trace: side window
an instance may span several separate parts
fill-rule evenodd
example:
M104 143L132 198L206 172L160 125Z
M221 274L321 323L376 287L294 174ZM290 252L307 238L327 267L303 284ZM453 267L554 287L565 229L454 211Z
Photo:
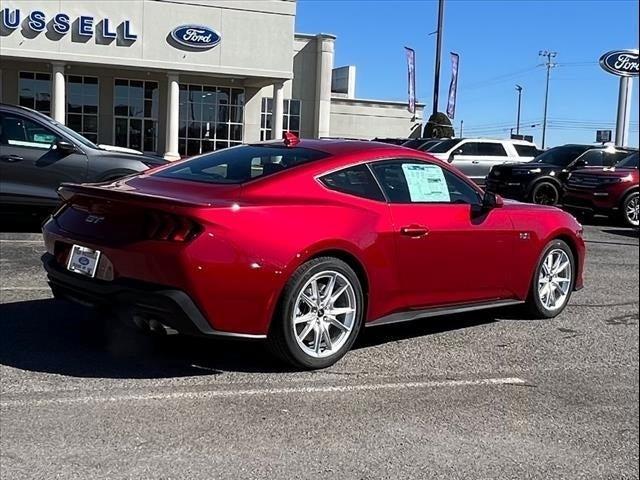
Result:
M325 175L320 179L327 188L340 192L356 196L373 200L381 201L385 200L384 196L375 180L366 165L358 165Z
M453 203L476 204L480 202L479 193L456 175L438 166L424 162L419 163L396 161L394 162L380 162L371 166L385 193L391 203Z
M515 144L514 147L516 151L520 157L535 157L538 155L538 151L536 147L532 145L529 145Z
M479 147L478 149L479 144L476 142L467 142L460 146L459 150L461 151L459 155L478 155Z
M622 160L628 156L629 152L617 151L613 152L604 152L604 160L603 165L607 167L611 167L615 165Z
M506 157L507 155L503 145L500 143L485 143L478 143L478 151L477 155L482 156L495 156Z
M0 117L0 144L5 145L48 149L59 140L58 136L45 127L37 123L17 115L3 114Z
M603 149L593 149L595 150L590 150L586 152L581 156L580 155L579 160L583 161L586 166L592 167L596 167L603 166L604 162L603 153Z

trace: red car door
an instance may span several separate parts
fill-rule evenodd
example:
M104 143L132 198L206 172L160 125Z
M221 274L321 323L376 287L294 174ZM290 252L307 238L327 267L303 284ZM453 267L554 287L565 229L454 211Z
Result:
M396 246L398 277L406 305L416 308L490 300L511 297L509 286L509 267L514 245L514 231L508 213L500 208L482 212L479 208L481 197L478 191L456 174L435 164L411 160L376 162L371 166L390 203Z

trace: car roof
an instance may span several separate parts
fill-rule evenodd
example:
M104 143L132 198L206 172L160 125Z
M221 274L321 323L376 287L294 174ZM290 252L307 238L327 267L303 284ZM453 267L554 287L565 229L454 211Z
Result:
M301 139L291 148L307 148L323 152L328 154L334 156L367 151L396 151L400 154L406 155L409 152L416 152L412 149L398 145L380 142L364 140L328 139ZM283 146L282 140L254 143L250 145L257 146L264 145Z

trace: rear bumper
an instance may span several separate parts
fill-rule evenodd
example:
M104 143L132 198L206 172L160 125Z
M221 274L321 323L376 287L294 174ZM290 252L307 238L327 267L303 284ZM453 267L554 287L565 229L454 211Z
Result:
M139 317L150 320L155 320L184 334L196 336L215 336L254 339L266 338L266 335L247 334L222 331L213 329L193 300L183 291L139 281L123 280L108 282L84 277L61 268L57 263L54 256L47 253L42 256L41 260L46 271L51 289L56 298L63 298L83 305L100 306L106 307L127 318Z

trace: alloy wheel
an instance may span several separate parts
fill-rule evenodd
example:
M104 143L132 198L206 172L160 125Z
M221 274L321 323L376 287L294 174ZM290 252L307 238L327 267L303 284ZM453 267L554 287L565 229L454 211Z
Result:
M536 189L533 197L533 201L535 204L555 206L559 201L559 197L557 189L553 185L547 184L542 184Z
M550 311L555 311L561 309L567 301L570 291L572 280L572 265L567 253L563 250L558 248L550 251L543 261L538 280L538 294L540 301L545 308Z
M317 358L322 358L330 356L338 352L350 337L357 317L357 304L355 290L350 281L343 275L335 271L324 271L316 274L307 281L296 298L295 307L292 314L292 325L295 338L299 346L305 354Z
M634 226L639 226L639 197L637 193L626 203L625 209L625 213L628 223Z

